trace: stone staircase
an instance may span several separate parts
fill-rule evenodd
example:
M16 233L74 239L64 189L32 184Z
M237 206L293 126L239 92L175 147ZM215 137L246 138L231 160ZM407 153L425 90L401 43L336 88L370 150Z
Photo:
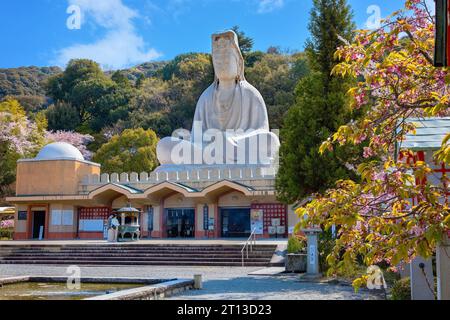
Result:
M242 266L241 257L242 246L238 245L188 245L160 244L156 245L150 244L141 245L137 244L103 244L89 245L0 245L0 264L25 264L48 265L74 265L97 266L147 266L151 265L164 266L223 266L238 267ZM270 266L272 257L277 247L276 245L256 245L245 261L245 267L265 267Z

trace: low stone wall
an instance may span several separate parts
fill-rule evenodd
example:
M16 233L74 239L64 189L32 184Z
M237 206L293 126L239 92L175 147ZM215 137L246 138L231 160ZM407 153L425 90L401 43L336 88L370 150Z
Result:
M129 186L141 190L146 190L150 187L166 182L179 183L195 189L201 190L216 183L224 180L237 181L242 184L254 187L256 190L269 191L274 189L277 168L245 167L246 166L231 169L227 167L212 167L189 170L169 171L154 172L150 173L144 172L140 174L135 172L131 173L93 174L84 176L79 186L79 194L86 194L102 186L110 184L109 183Z
M14 277L4 278L0 278L0 287L4 285L10 285L20 283L28 282L30 281L30 277L28 276L23 276L19 277Z
M95 297L86 299L84 300L99 300L103 301L122 300L161 300L171 296L179 294L185 291L193 289L194 285L194 280L173 280L171 281L165 282L158 284L134 289L124 290L114 293Z
M288 254L286 257L286 272L301 273L303 273L307 271L307 254Z
M119 278L97 277L85 277L81 279L81 283L99 284L132 284L153 285L175 280L177 279L166 280L156 279L134 278ZM21 277L16 277L0 278L0 285L7 285L28 282L55 283L66 283L69 278L67 277L41 276L19 276Z
M147 286L127 290L123 290L110 294L103 295L85 299L86 300L98 300L102 301L115 300L161 300L171 296L179 294L185 291L193 289L195 284L194 280L185 279L177 280L179 279L168 280L150 279L128 278L82 278L80 283L105 283L118 284L122 283L127 284L142 284ZM19 277L0 278L0 287L7 285L30 282L59 283L63 283L67 281L68 277L50 277L23 276Z
M125 184L150 184L152 185L167 181L172 182L189 182L204 181L215 182L228 179L232 181L241 180L245 180L274 179L276 175L277 169L271 167L267 168L259 167L245 167L231 168L222 166L215 168L212 166L206 168L187 170L153 172L151 173L143 172L139 174L135 172L131 173L94 174L83 176L82 185L102 185L110 183Z

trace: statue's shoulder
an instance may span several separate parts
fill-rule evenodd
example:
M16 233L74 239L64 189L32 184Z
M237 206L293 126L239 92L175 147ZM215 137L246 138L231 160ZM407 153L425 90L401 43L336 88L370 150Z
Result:
M241 83L241 87L243 91L243 94L249 97L253 100L254 99L260 102L265 105L264 99L258 89L256 89L253 85L246 81L242 81Z
M203 92L198 101L198 103L202 103L206 101L212 97L215 89L215 84L213 83Z

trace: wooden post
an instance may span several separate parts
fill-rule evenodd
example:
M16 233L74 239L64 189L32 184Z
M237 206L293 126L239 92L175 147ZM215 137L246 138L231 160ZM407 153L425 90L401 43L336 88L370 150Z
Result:
M444 241L438 245L436 252L437 281L438 300L450 300L450 242L449 235L444 235Z
M446 7L445 15L446 21L446 64L445 64L447 67L450 61L450 0L447 0Z
M449 36L449 22L448 20L449 0L435 0L436 6L436 27L435 50L434 63L436 67L444 67L448 65L448 55L450 50L449 47L450 43L448 43Z

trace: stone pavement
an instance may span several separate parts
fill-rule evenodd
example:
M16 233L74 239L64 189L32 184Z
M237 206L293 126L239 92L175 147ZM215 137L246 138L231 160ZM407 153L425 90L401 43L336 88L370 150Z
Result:
M295 275L272 276L249 276L248 274L261 269L257 268L215 267L142 267L81 267L82 276L87 277L142 277L160 279L183 278L192 278L196 274L203 274L204 289L199 291L191 291L171 299L202 300L227 300L231 299L260 300L272 299L277 300L350 300L379 299L366 291L355 293L352 287L327 284L299 282L299 277ZM0 277L28 275L39 276L67 276L66 267L60 266L7 265L0 265Z
M326 284L324 283L314 283L298 282L298 276L264 277L242 277L227 279L217 279L204 282L204 290L186 292L179 296L173 297L170 299L181 300L375 300L380 299L379 296L373 295L366 291L355 293L352 287Z

